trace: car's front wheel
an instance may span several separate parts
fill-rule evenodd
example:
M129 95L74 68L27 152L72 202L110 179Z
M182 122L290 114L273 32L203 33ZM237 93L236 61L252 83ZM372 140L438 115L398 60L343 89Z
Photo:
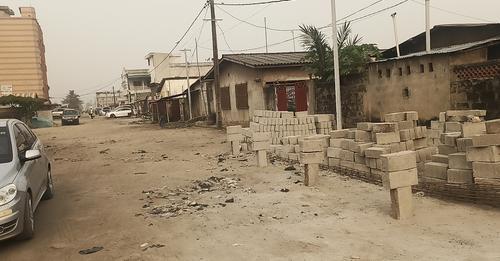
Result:
M53 181L51 173L51 171L49 168L47 175L47 181L46 190L43 196L43 199L46 200L52 199L54 196L54 191L55 193Z
M115 114L111 114L110 117L111 118L116 118L116 115Z
M32 200L31 195L27 192L26 197L25 210L23 214L23 224L24 224L22 233L19 235L19 239L22 240L27 240L33 238L35 229L34 212L32 204Z

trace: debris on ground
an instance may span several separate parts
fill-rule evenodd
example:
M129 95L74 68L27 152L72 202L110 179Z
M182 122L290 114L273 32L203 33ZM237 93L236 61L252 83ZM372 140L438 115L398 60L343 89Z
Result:
M148 152L144 150L139 150L131 153L134 154L145 154Z
M290 190L286 188L282 188L284 189L279 190L284 193L288 193Z
M148 249L155 248L162 248L166 246L162 244L153 244L145 243L140 246L140 247L142 250L143 251L147 251Z
M296 168L293 166L289 166L285 168L285 171L296 171Z
M98 246L97 247L93 247L88 249L80 250L79 253L81 255L86 255L95 253L100 251L104 249L104 247Z

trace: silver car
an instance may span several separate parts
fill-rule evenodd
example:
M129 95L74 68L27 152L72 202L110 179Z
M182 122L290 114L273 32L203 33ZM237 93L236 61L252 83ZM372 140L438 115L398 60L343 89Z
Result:
M20 239L28 239L33 237L35 229L34 213L38 205L42 199L49 199L53 197L54 193L54 188L51 173L51 164L46 155L42 143L38 138L25 124L20 121L11 119L0 119L0 240L16 237Z

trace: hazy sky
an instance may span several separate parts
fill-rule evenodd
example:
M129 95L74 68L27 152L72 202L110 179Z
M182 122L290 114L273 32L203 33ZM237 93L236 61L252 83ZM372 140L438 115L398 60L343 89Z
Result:
M123 67L130 68L146 68L145 55L150 52L169 52L202 7L206 0L9 0L0 1L0 5L9 5L18 14L17 6L35 6L45 38L50 94L58 102L71 88L83 95L85 100L91 100L94 92L120 76ZM331 23L330 0L294 0L286 3L245 7L222 6L221 8L235 16L263 26L265 16L269 27L280 29L295 29L300 23L321 26ZM354 32L362 36L365 43L377 43L382 49L394 46L394 40L391 13L398 12L399 34L401 42L421 32L425 29L423 0L410 0L402 5L353 23ZM432 8L432 24L499 22L500 0L431 0ZM231 53L227 49L237 50L265 46L264 30L239 22L219 9L216 9L217 16L223 20L219 22L230 49L219 30L219 47L223 53ZM200 19L179 47L194 49L194 38L200 36L200 55L203 60L211 57L210 26L204 22ZM378 1L373 0L336 0L338 19ZM385 0L348 19L353 19L401 2L403 0ZM292 38L291 32L268 31L269 44L280 42ZM288 42L283 44L270 47L269 51L293 51L293 42ZM257 2L262 0L216 0L216 2L235 3ZM120 84L117 80L115 86L120 89ZM265 52L263 48L253 52ZM301 45L297 40L297 51ZM326 32L331 35L329 28Z

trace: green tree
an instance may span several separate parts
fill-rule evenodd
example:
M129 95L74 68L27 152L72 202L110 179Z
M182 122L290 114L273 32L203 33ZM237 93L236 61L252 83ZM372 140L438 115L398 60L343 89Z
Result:
M66 97L62 102L63 104L67 104L69 109L81 110L81 105L82 107L83 102L80 98L80 96L76 94L74 90L70 90L68 95Z
M360 44L363 38L356 34L353 34L350 23L346 22L339 28L338 35L339 57L341 77L363 73L367 64L374 57L379 57L380 53L375 44ZM332 49L328 43L326 35L314 26L302 25L300 28L302 32L302 45L308 52L305 59L309 63L305 68L320 81L325 82L333 82L333 53Z
M24 122L29 124L31 122L31 118L36 115L36 112L40 109L43 104L43 102L41 99L28 97L21 97L10 95L8 96L4 96L0 97L0 105L6 106L10 106L14 112L16 118L21 120Z

